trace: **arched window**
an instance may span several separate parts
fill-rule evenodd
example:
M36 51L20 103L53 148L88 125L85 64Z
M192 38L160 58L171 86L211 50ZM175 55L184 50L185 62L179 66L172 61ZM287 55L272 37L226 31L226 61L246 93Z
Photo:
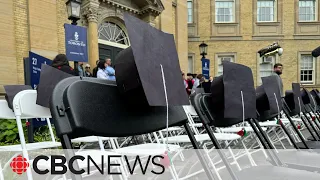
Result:
M108 41L116 43L121 44L128 46L130 46L130 44L128 38L126 34L121 27L116 24L108 21L101 24L100 25L98 31L98 37L99 39Z

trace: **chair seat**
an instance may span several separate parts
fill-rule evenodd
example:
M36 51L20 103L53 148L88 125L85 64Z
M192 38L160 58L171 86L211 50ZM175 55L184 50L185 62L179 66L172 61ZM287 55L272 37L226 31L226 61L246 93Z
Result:
M56 147L60 147L61 145L61 143L59 142L52 142L48 141L50 142L44 142L30 143L26 144L27 151L35 150L40 149L52 148ZM20 144L15 145L1 146L0 147L0 151L22 151L22 148Z
M314 138L311 136L310 136L306 139L310 141L315 141ZM319 141L319 138L316 136L315 136L317 140L316 141Z
M277 121L267 121L263 122L259 122L259 125L263 127L270 127L271 125L271 127L275 126L279 126L279 124L277 124Z
M75 152L75 155L83 156L85 158L82 162L82 160L77 160L78 164L80 169L86 169L86 168L88 164L88 156L90 156L93 160L98 165L102 164L102 156L104 156L103 161L104 164L108 164L108 156L113 155L120 155L118 154L110 151L94 150L84 150L86 151ZM46 169L50 170L51 166L51 164L47 162L51 162L51 158L49 155L49 159L47 161L41 160L38 161L37 166L40 170L42 170ZM56 170L62 170L62 169L59 165L58 167L57 165ZM111 158L112 161L118 160L120 159L115 158ZM91 166L94 166L94 164L90 162ZM31 164L33 163L33 160L30 160Z
M190 126L197 127L203 127L203 124L201 123L193 123L195 124L190 124Z
M214 135L218 141L219 140L223 141L226 140L234 140L239 139L242 137L236 134L217 133L214 133ZM178 136L173 136L168 138L168 143L189 143L190 141L188 135L180 135ZM211 141L209 135L207 134L202 134L198 135L194 135L197 141L198 142L207 141ZM166 141L166 138L165 139Z
M176 131L180 131L185 130L183 128L179 127L169 127L168 130L169 132ZM160 130L163 131L167 131L167 129L162 129L164 130Z
M6 100L0 100L0 119L14 119L16 118L12 109L10 109Z
M80 142L87 143L94 142L98 142L98 137L96 136L89 136L85 137L82 137L70 140L74 143L82 143ZM100 139L103 141L108 140L111 138L105 137L100 137Z
M284 123L290 123L289 119L285 118L281 118L280 120ZM292 118L291 117L292 121L301 122L302 122L301 118Z
M320 157L318 153L303 151L291 150L287 150L285 151L280 151L278 154L278 155L280 159L284 164L288 165L289 168L293 168L298 169L312 171L312 172L317 171L319 172L320 170ZM268 160L270 161L269 157Z
M266 165L262 166L256 166L244 169L242 171L235 173L239 180L298 180L302 179L313 180L317 180L320 178L320 174L315 173L302 170L293 169L289 168L275 166L271 166Z
M242 127L230 127L228 128L221 128L220 130L221 132L230 133L236 133L242 130L244 128ZM244 127L247 132L254 132L252 128L253 127ZM268 129L263 127L263 129L262 127L263 131L265 131Z
M167 150L167 146L166 144L154 143L149 143L145 144L142 144L130 146L112 150L113 151L120 154L127 155L134 155L132 156L139 155L160 155L164 154ZM175 145L169 144L169 150L172 151L176 151L182 148L178 145Z
M311 149L320 149L320 141L306 141L307 146ZM298 147L302 149L306 149L306 148L302 142L298 142L300 143L296 143Z

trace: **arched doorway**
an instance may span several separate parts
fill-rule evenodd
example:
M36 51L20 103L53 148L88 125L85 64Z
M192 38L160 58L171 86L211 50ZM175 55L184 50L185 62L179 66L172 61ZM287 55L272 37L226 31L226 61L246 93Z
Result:
M102 59L111 58L111 59L113 63L115 59L117 54L124 49L130 46L130 43L125 29L122 23L119 21L115 19L108 19L99 25L98 32L99 52L99 57L100 61Z

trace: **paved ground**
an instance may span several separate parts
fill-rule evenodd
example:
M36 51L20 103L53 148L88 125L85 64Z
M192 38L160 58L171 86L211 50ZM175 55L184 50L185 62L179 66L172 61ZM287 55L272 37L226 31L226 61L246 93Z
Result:
M208 179L206 175L203 171L201 173L202 167L197 156L195 150L186 150L182 153L185 159L183 161L178 157L173 160L174 166L176 170L180 177L200 171L200 173L188 179L197 180L203 180ZM150 172L153 170L158 172L162 170L160 169L149 165L147 172L144 176L139 169L136 173L130 176L130 180L139 180L144 179L153 180L172 179L171 173L167 168L163 175L155 175ZM215 179L219 180L218 175L221 179L226 180L231 179L230 175L222 162L218 152L215 150L209 153L210 159L215 163L215 167L219 173L214 173ZM259 150L251 155L253 159L255 164L260 165L269 165L271 164L267 159L263 151ZM241 169L244 169L252 166L252 163L247 155L245 155L237 159L237 161ZM233 143L231 147L235 156L240 155L237 153L244 154L245 151L242 147L241 143ZM26 179L26 174L19 176L12 173L7 172L5 175L5 179ZM108 179L107 175L93 175L83 179L90 179L99 180ZM221 151L230 158L228 160L230 164L232 161L232 156L227 148ZM248 138L246 142L246 146L255 145L255 139ZM239 171L239 168L234 162L231 166L234 172ZM287 140L282 141L286 148L292 148ZM210 164L208 160L209 158L204 150L201 150L200 153L206 156L205 159L207 159L207 163ZM87 148L94 149L99 149L99 147L96 143L92 145ZM303 134L306 138L310 135L307 130L303 130ZM275 144L278 149L282 149L282 145L279 143ZM35 177L34 179L38 180L42 180L45 178L42 176L40 177ZM117 176L111 177L115 180L121 179ZM136 138L136 142L142 141L142 138ZM209 165L212 172L215 172L211 165ZM270 133L270 137L274 136L274 134ZM256 149L252 149L249 151L256 151ZM135 144L135 141L130 142ZM210 146L207 147L210 149Z

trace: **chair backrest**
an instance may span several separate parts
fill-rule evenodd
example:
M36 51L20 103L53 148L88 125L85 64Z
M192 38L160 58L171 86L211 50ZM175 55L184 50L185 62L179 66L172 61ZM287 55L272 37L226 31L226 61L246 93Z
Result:
M318 107L320 104L320 96L317 92L316 89L313 89L310 93L316 102L316 103Z
M49 101L50 107L51 112L53 119L57 119L60 121L64 121L64 123L55 123L58 121L54 121L57 134L67 134L72 131L71 126L69 123L67 116L61 115L66 108L64 107L63 100L63 94L65 90L69 87L69 85L77 81L84 80L88 80L99 83L112 85L114 86L117 84L113 81L111 81L95 78L90 78L82 77L82 80L80 77L76 76L72 77L61 80L55 87L53 90L52 96ZM64 109L61 112L60 109Z
M13 114L12 108L11 110L8 106L8 104L6 100L0 100L0 119L15 119L14 112Z
M57 94L58 91L54 90L51 99L51 103L52 115L55 120L57 133L58 136L68 134L69 138L74 138L93 135L97 136L112 137L118 137L129 136L148 133L164 129L166 126L166 107L136 106L128 105L116 86L105 83L98 83L91 79L78 81L74 82L67 87L63 93L63 104L59 104L61 95ZM187 122L187 117L182 107L183 106L173 106L169 108L169 126L179 125L183 123ZM58 83L55 89L61 89L64 84ZM63 107L62 111L58 111L57 107Z
M300 113L300 109L301 107L301 111L304 112L304 105L303 101L301 97L300 86L298 83L292 83L292 91L286 91L285 96L285 101L289 108L291 112L290 113L291 117L292 116L296 115Z
M310 112L314 110L314 109L317 105L315 100L307 89L303 88L301 91L301 96L303 103L305 106L305 108L306 112Z
M224 126L232 124L237 124L241 122L245 119L255 118L257 117L256 110L256 97L252 72L250 68L246 66L239 64L224 61L223 64L224 74L216 78L212 81L211 86L212 107L210 111L213 112L214 119L219 122L221 126ZM225 125L222 124L225 123Z
M262 77L262 80L263 84L256 89L256 96L257 100L256 102L257 106L257 110L259 114L259 121L264 121L273 119L279 115L282 110L282 103L279 85L278 85L277 81L276 76L268 76L266 77Z
M27 118L25 119L32 118L51 118L51 116L50 109L36 104L37 96L37 91L35 90L26 90L22 91L17 94L16 95L13 100L13 106L14 114L17 116L21 116L21 118Z
M208 118L206 111L205 113L206 109L202 108L201 104L201 100L203 97L203 93L199 93L194 96L194 100L192 104L194 107L194 108L198 115L202 123L209 124L213 122L214 126L215 125L217 124L215 123L213 118ZM211 95L209 94L208 94L209 96ZM212 101L210 100L209 100L210 102Z

